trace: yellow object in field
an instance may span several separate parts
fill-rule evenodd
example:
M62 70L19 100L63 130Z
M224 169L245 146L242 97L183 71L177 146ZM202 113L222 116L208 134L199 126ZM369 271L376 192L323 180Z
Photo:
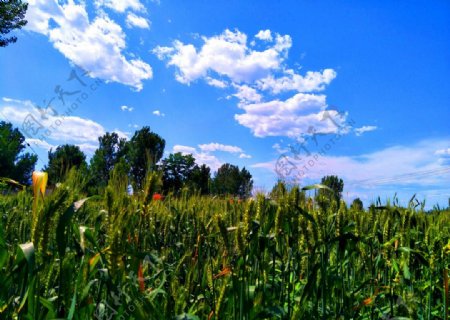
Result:
M38 195L39 190L41 192L42 196L44 196L46 190L48 178L48 173L46 172L42 172L34 171L32 175L32 180L34 196L36 199Z

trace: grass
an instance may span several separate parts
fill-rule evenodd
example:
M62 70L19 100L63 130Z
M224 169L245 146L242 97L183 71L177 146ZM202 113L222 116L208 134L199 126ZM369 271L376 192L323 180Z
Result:
M277 195L276 200L260 196L244 201L206 197L185 193L179 198L168 196L162 201L151 199L160 181L156 174L149 174L144 190L132 196L128 194L126 177L113 176L104 194L86 199L82 192L84 180L73 171L71 176L51 194L44 197L41 188L35 188L35 196L28 189L13 195L0 195L0 319L308 319L448 319L449 302L448 283L448 270L450 266L450 211L441 209L426 213L411 202L408 208L378 203L366 211L357 212L331 200L319 206L298 188Z

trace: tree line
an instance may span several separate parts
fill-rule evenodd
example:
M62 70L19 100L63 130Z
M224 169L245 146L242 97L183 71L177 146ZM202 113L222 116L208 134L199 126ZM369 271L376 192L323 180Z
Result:
M71 169L80 170L87 178L86 190L91 194L99 194L105 189L113 171L119 172L128 176L133 190L142 190L147 172L157 172L161 179L161 192L165 194L172 193L177 195L185 188L202 194L227 195L245 198L250 196L253 186L252 176L248 170L228 163L223 164L213 175L210 168L204 164L197 164L193 154L172 153L163 158L166 141L147 126L135 132L131 139L120 138L116 132L108 132L98 138L99 145L88 164L86 156L78 146L67 144L58 146L55 150L51 149L48 153L48 164L42 169L49 173L49 185L55 185L64 180ZM22 184L30 184L31 176L38 159L37 155L26 152L27 142L21 132L10 123L0 121L0 177L7 177L17 181Z

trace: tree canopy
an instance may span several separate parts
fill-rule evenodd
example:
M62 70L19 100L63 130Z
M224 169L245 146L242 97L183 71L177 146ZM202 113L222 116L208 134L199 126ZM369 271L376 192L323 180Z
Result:
M214 193L221 195L233 195L245 198L250 196L253 185L252 177L249 171L244 168L240 171L239 168L240 167L227 163L221 166L218 170L214 178L213 183Z
M187 187L192 190L198 191L203 195L209 193L210 175L210 168L204 164L200 166L195 163L195 159L191 154L185 155L181 153L170 154L170 155L162 161L161 168L163 172L163 192L173 192L178 193L183 187Z
M17 128L13 128L12 124L1 121L0 124L0 177L7 177L17 181L23 184L28 184L37 161L37 156L29 153L25 153L26 143L25 138Z
M17 42L17 37L15 36L7 37L3 36L6 35L15 29L20 29L28 23L25 19L25 14L28 7L28 3L23 2L20 0L2 0L0 3L0 47L6 47L8 44Z
M158 163L163 156L165 145L165 140L157 134L151 131L149 126L147 126L135 132L135 133L129 142L129 148L127 154L128 160L131 167L131 177L134 184L134 190L141 189L147 172L156 168L156 163Z
M70 169L74 167L77 168L83 167L85 168L87 167L85 154L81 151L79 147L74 145L65 144L57 147L55 151L50 150L48 153L48 157L49 161L47 166L43 170L49 173L49 182L53 184L59 182L63 181Z
M110 174L119 161L124 160L128 150L128 144L125 138L120 138L116 132L108 133L98 138L99 144L99 148L95 152L90 162L90 168L91 178L98 187L105 187L108 183Z

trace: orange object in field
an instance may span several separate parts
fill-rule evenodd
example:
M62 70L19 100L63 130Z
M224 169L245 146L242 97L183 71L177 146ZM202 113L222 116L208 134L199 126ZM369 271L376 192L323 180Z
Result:
M161 201L163 200L163 196L161 194L157 193L154 193L152 199L155 201Z

